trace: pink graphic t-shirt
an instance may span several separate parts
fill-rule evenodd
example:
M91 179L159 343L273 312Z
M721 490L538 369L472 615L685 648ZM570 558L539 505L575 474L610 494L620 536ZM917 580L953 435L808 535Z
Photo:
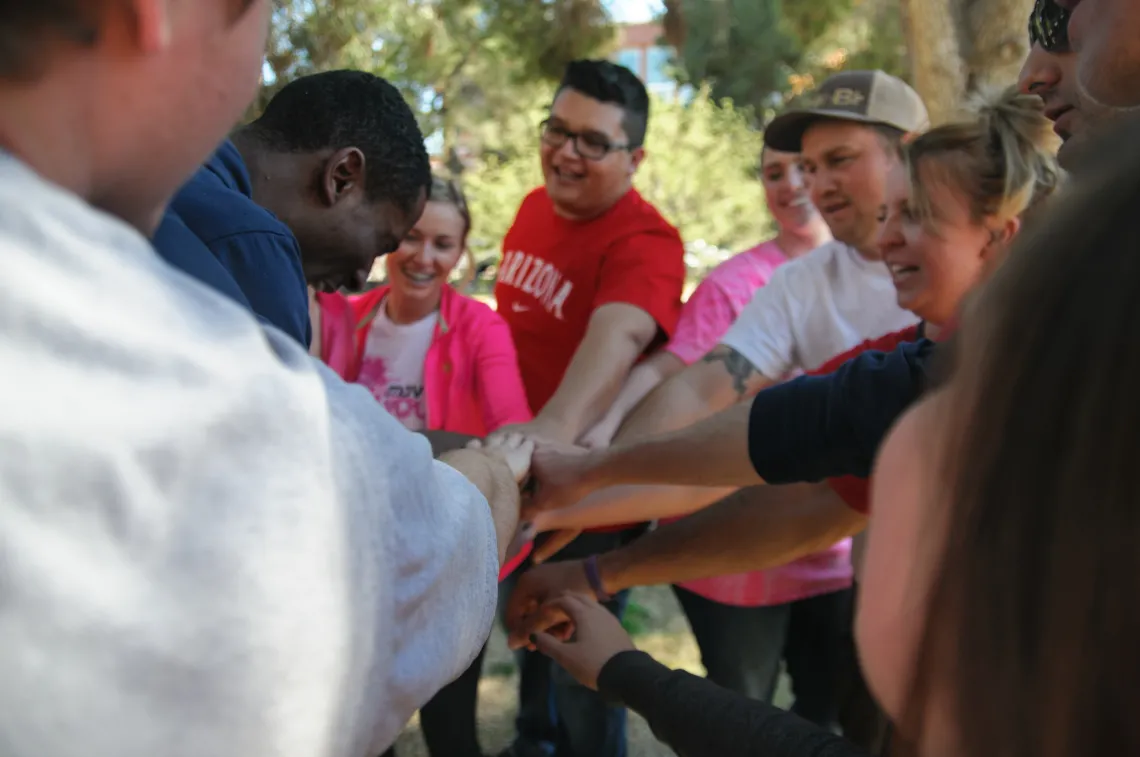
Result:
M665 348L687 365L696 362L717 345L758 289L766 284L777 267L788 260L774 242L766 242L726 260L708 274L685 304L674 336ZM705 579L679 584L684 588L714 601L737 606L765 606L782 604L847 588L851 583L850 540L845 540L827 550L770 570Z
M386 309L382 303L370 326L364 349L359 375L357 381L368 389L391 415L413 432L427 429L427 404L425 394L424 369L426 356L431 345L439 315L435 311L427 317L411 324L395 324L386 315Z

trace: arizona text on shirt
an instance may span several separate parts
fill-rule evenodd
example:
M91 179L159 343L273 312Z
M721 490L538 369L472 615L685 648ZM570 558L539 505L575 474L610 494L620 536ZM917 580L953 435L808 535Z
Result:
M512 287L536 299L545 311L559 320L564 320L563 306L573 289L573 282L567 280L562 272L548 261L540 259L521 251L509 251L505 253L498 284ZM529 306L516 300L511 306L513 312L522 313L529 309Z

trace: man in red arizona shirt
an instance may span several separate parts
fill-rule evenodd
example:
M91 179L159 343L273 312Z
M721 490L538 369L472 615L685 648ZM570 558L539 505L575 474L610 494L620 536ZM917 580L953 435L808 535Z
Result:
M537 416L533 422L499 432L521 431L535 438L573 443L606 412L639 357L668 340L679 317L685 272L683 243L677 231L632 186L632 179L645 154L643 146L650 104L643 84L628 70L607 61L577 61L569 65L541 132L541 160L545 184L526 197L505 240L495 293L499 311L511 328L528 399ZM506 754L526 757L556 749L559 757L618 757L624 753L624 710L607 707L598 695L581 686L545 658L533 653L521 664L519 737ZM621 546L635 531L585 533L558 555L562 559L580 558ZM624 594L608 605L618 615L624 605Z

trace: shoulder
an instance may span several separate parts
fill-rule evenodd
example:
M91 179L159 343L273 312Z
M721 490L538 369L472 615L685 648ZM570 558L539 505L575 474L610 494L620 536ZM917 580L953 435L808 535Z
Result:
M615 207L614 220L628 227L630 233L652 235L666 238L680 246L682 241L679 231L670 223L666 219L655 206L644 198L635 189L631 189Z
M539 215L545 215L553 213L553 205L545 188L541 186L530 191L524 198L520 204L519 209L516 215L516 220L524 220Z
M367 314L377 307L386 295L390 287L387 285L381 285L357 295L352 295L347 299L352 312L354 320L358 323Z
M506 327L506 322L500 314L489 305L475 298L464 295L449 287L444 290L446 315L450 329L471 332L479 332L489 327L501 326Z
M296 241L290 229L274 215L241 192L225 183L214 170L207 166L199 169L191 179L176 195L170 206L191 230L208 246L230 240L244 241L260 240L269 245L295 247Z
M797 290L815 290L820 280L832 278L835 267L849 259L850 253L846 245L835 241L829 241L794 260L784 263L775 270L769 285L777 284Z

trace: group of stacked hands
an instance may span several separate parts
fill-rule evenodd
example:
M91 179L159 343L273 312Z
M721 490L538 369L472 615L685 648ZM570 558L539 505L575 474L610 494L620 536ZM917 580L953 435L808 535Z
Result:
M954 331L957 303L947 313L920 265L892 265L888 328L817 342L816 325L866 325L862 306L838 315L776 302L798 276L819 300L842 304L835 272L865 280L874 251L917 247L907 217L944 186L894 169L901 138L923 129L926 110L910 88L881 72L842 73L772 124L765 141L775 152L800 153L834 240L784 268L717 346L661 389L719 374L719 394L669 411L678 431L589 450L572 445L622 397L631 409L648 393L625 382L631 366L673 330L683 260L645 262L680 238L628 185L639 162L647 108L643 87L630 101L615 66L583 64L542 128L546 187L527 198L507 246L527 252L525 280L517 260L500 276L500 301L523 363L534 364L525 390L537 419L503 427L433 461L425 442L311 356L308 284L326 290L358 284L378 252L395 251L432 198L422 137L395 90L369 76L343 72L287 87L263 115L181 185L246 105L264 44L269 2L183 4L175 10L153 0L68 15L67 3L0 10L3 25L44 41L44 62L26 57L33 47L0 36L0 354L7 369L0 411L0 551L6 556L0 608L0 740L11 755L362 755L389 746L412 712L468 664L485 642L502 579L536 532L686 514L686 504L592 507L592 493L615 485L736 488L818 481L843 475L866 480L889 430L927 387L933 344L922 326ZM600 606L638 581L636 570L692 539L699 523L708 555L732 544L735 568L767 568L774 557L726 537L747 511L731 499L705 511L706 519L663 529L612 555L529 569L519 579L506 612L513 645L540 649L586 685L645 714L660 737L682 754L858 754L836 736L636 654L615 617ZM960 226L984 228L977 259L1019 232L1022 216L1061 183L1034 132L1046 114L1010 93L967 123L933 130L907 150L912 169L923 156L952 153L999 165L1000 189L980 182L999 201ZM1101 44L1068 49L1069 11L1078 1L1039 0L1031 20L1032 63L1093 85L1054 114L1062 137L1080 137L1114 110L1140 70L1124 0L1083 0L1101 15L1072 16L1072 29L1097 22ZM1009 330L1033 308L1014 317L1003 303L1032 301L1052 289L1030 274L1029 253L1043 238L1063 238L1079 212L1092 212L1095 183L1018 243L963 324L982 370L981 324ZM899 424L877 470L903 489L907 478L891 473L930 469L912 456L947 392L934 392ZM367 130L383 120L388 155L407 145L408 165L366 171L365 149L329 149L329 113L348 114ZM807 527L779 557L800 556L862 528L862 520L789 499ZM862 636L868 677L877 671L879 697L897 719L907 714L875 636ZM1129 141L1107 136L1120 162L1094 177L1133 197L1139 163ZM954 508L945 559L987 554ZM863 589L877 600L898 585L872 543ZM835 477L822 491L867 511L866 483ZM667 581L718 576L727 558L669 572ZM898 537L904 510L876 494L876 516ZM587 255L559 257L551 248L606 235L607 244ZM1125 221L1109 207L1087 231L1102 241ZM839 177L855 163L879 178L858 191ZM1047 102L1063 91L1060 82L1029 81ZM1047 365L1027 347L1023 374ZM976 746L969 722L954 729L955 739ZM796 368L822 372L768 387ZM844 144L817 152L808 143L826 136ZM1065 267L1066 284L1084 287L1080 268ZM861 611L888 626L900 613ZM822 357L786 357L810 344ZM1071 247L1053 249L1057 263L1071 261ZM997 434L976 411L968 422Z

